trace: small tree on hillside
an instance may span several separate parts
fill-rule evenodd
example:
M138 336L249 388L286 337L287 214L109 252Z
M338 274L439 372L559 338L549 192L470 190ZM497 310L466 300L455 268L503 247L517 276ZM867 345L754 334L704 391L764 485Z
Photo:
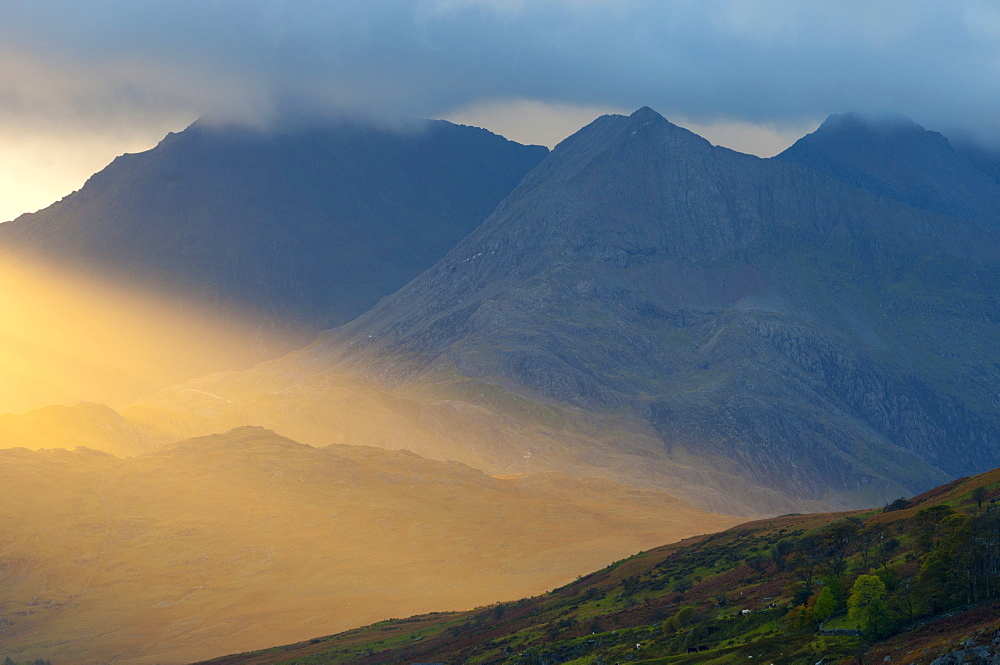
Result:
M885 601L886 591L885 585L881 579L874 575L860 575L853 585L851 594L848 600L848 612L851 619L858 624L867 637L873 639L883 636L888 633L891 624L888 608Z
M824 586L817 596L813 609L813 616L816 621L820 622L824 621L832 615L837 610L837 600L832 590L828 587Z
M980 486L974 489L972 493L972 498L976 501L978 509L981 510L984 501L986 497L986 487Z

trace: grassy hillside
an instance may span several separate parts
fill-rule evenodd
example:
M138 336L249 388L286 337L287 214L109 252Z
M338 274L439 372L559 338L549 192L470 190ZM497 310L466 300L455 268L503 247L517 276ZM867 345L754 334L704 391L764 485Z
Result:
M546 594L460 613L440 613L390 621L304 643L209 661L214 665L254 665L346 663L367 664L425 662L536 665L605 665L613 663L860 663L893 662L927 664L943 655L961 650L966 662L987 662L1000 648L1000 576L997 565L1000 552L1000 469L974 477L959 480L907 501L901 499L881 509L844 513L785 516L743 524L722 532L643 552Z

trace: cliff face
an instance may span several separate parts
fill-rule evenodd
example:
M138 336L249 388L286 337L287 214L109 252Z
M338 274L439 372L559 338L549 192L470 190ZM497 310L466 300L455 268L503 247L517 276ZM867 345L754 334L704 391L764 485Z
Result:
M645 108L628 117L604 116L558 146L477 229L434 267L368 313L304 352L297 362L362 373L398 387L453 372L537 399L595 411L631 414L655 428L667 455L687 455L793 497L855 504L913 492L941 479L1000 464L995 386L1000 373L995 294L1000 283L1000 244L995 230L974 221L941 215L841 183L800 165L751 157L714 146Z

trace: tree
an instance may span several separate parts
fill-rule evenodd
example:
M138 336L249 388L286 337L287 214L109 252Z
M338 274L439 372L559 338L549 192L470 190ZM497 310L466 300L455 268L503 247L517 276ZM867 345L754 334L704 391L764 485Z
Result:
M776 543L772 549L771 556L777 570L782 572L785 568L786 558L795 549L795 542L788 538L783 538Z
M891 538L881 543L876 554L877 562L881 565L883 569L887 569L889 563L899 548L901 542L896 538Z
M820 542L815 536L804 536L796 545L792 553L792 563L795 576L801 581L811 596L815 575L824 555Z
M682 627L691 625L697 622L698 618L697 619L695 608L691 606L685 606L680 608L673 618L676 619L677 624Z
M857 537L858 551L861 556L863 569L867 571L870 567L872 562L872 556L873 551L877 551L879 547L886 539L888 534L883 524L874 524L861 530Z
M937 526L946 517L954 513L953 509L945 504L938 504L918 511L914 518L917 542L924 552L930 552L937 544Z
M747 565L762 575L767 568L768 558L761 554L756 554L746 558Z
M824 621L832 615L837 610L837 600L832 590L828 587L824 586L817 596L813 608L813 616L816 621L820 622Z
M978 509L981 510L984 501L986 497L986 488L983 486L979 486L973 490L972 494L972 498L976 501Z
M845 606L847 595L843 578L836 576L827 576L822 579L822 583L824 587L830 590L835 600L838 609Z
M860 622L862 614L871 602L877 598L884 599L886 592L885 584L878 576L866 574L858 577L853 586L848 602L848 610L850 618L856 622Z
M873 640L883 637L889 634L892 624L888 608L884 599L880 598L875 598L866 608L864 621L862 625L862 629L866 637Z
M912 577L902 578L899 584L896 592L889 598L892 605L891 609L900 616L906 619L913 618L917 610L917 600Z
M956 584L951 572L953 562L947 552L939 550L931 553L923 558L921 567L917 577L917 584L922 605L932 614L938 614L951 604L951 598L956 592Z
M805 629L814 623L814 618L812 613L805 605L800 605L789 611L784 617L783 622L786 629L790 632L797 632Z
M883 509L883 512L889 512L893 511L906 509L909 505L908 500L903 497L899 497L886 505Z
M827 565L832 573L839 576L844 572L848 550L857 537L860 530L859 523L851 520L842 520L829 525L822 535L822 544L827 561Z
M848 612L851 619L858 624L867 637L872 638L880 637L888 633L890 626L890 619L888 609L885 602L886 586L878 576L865 574L858 577L853 586L851 594L848 600Z

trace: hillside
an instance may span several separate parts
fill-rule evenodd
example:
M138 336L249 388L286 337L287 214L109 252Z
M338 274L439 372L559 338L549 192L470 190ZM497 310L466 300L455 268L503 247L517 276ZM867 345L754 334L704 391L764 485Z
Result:
M126 421L119 413L104 405L88 403L82 403L72 407L57 405L40 408L20 414L0 414L0 448L21 448L35 450L58 447L68 449L83 447L121 457L128 457L143 453L169 441Z
M884 508L849 513L790 515L742 524L726 531L643 552L546 594L460 613L438 613L399 619L267 651L241 654L209 661L213 665L269 665L355 663L359 665L422 662L535 665L631 663L672 664L759 662L792 665L900 662L919 665L988 662L1000 652L1000 578L996 569L1000 530L1000 469L956 481L909 500L901 499Z
M663 466L662 445L650 426L621 414L601 414L568 405L531 399L488 383L447 374L430 383L392 388L356 374L323 371L323 360L314 365L308 355L272 361L247 372L219 373L163 390L121 411L129 425L163 440L176 440L249 424L265 427L312 446L354 443L390 449L405 448L434 459L459 461L492 474L560 472L579 477L597 476L644 489L664 489L703 509L743 516L788 511L811 502L795 502L728 472L706 472L698 459L676 456Z
M785 160L764 160L719 148L644 107L628 117L605 115L564 141L500 204L494 214L433 267L359 318L322 336L314 345L248 372L213 376L185 385L234 402L250 414L269 404L267 425L287 434L304 404L346 376L374 383L400 397L418 395L461 412L486 413L501 430L541 424L545 442L527 450L516 436L486 443L444 440L443 458L458 458L496 473L529 451L534 464L669 488L699 505L737 512L776 512L870 505L998 464L1000 427L994 397L1000 363L1000 321L994 295L1000 287L1000 240L995 229L971 219L946 216L870 192ZM170 414L191 409L190 399L162 393L142 403ZM201 414L217 408L204 401L193 408Z
M343 445L314 449L258 428L241 428L222 434L176 443L125 460L90 449L29 451L23 448L0 450L0 657L20 661L43 658L62 665L102 662L177 663L328 633L395 616L443 608L462 609L540 592L643 547L732 525L738 520L697 510L664 493L635 490L601 480L574 480L558 473L492 477L461 464L432 461L410 453Z

